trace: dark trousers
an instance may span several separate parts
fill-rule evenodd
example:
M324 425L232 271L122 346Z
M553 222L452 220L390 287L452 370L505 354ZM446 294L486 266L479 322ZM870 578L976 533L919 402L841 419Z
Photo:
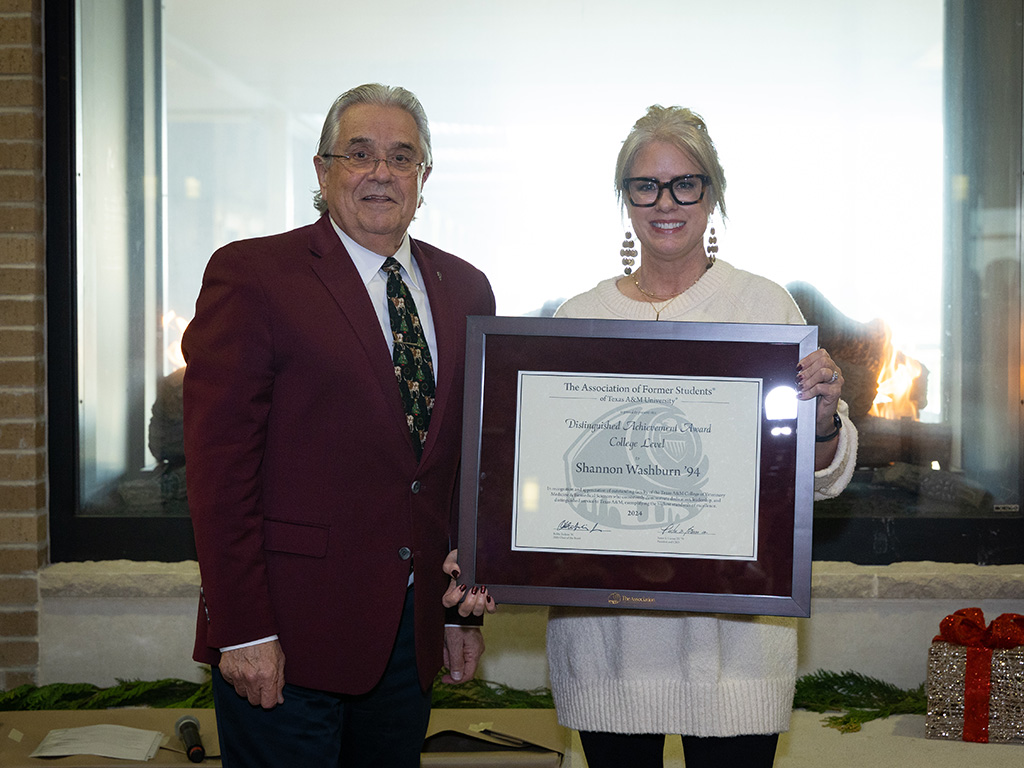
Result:
M721 768L725 766L741 766L745 768L772 768L779 734L764 735L744 735L729 737L704 737L682 736L685 768ZM640 734L636 735L581 731L580 735L589 768L620 768L625 765L634 768L659 768L663 767L664 735Z
M420 766L420 756L430 714L431 693L420 689L416 667L413 622L413 591L410 587L407 593L405 607L395 646L383 677L373 690L363 695L341 695L286 684L283 691L284 703L268 710L252 706L224 681L217 669L213 669L213 688L222 759L225 768L283 768L290 765L308 768L413 768Z

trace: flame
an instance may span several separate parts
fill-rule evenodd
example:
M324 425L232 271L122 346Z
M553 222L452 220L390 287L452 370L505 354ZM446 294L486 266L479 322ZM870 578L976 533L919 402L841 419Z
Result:
M877 393L868 415L890 419L911 418L916 420L918 416L918 408L916 402L911 398L915 382L923 374L921 365L897 349L891 342L891 330L886 326L884 348L888 358L879 371Z
M164 331L164 339L169 341L165 348L165 360L173 371L187 366L181 348L182 336L189 322L171 310L161 318Z

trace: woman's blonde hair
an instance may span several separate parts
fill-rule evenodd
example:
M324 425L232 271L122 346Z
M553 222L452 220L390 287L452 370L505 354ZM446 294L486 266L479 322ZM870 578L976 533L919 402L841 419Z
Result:
M652 105L647 110L646 114L636 122L624 142L617 159L615 175L615 187L618 200L625 207L627 201L624 195L623 180L631 176L632 166L639 151L651 142L662 141L673 145L693 158L710 181L702 202L709 214L717 207L723 219L726 217L725 195L726 181L718 155L703 118L689 109L677 106L671 107Z

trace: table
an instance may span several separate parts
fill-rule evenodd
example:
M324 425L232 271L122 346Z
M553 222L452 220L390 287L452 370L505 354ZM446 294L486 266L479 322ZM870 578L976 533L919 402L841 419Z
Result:
M426 748L422 762L422 768L456 768L460 766L477 766L489 768L558 768L569 745L569 731L558 725L553 710L495 709L440 709L432 711ZM184 715L192 715L199 720L201 737L209 755L218 753L215 716L213 709L169 709L124 708L111 710L69 711L32 711L0 712L0 766L7 768L36 768L43 766L62 768L122 768L135 762L87 755L58 758L34 758L28 757L50 730L101 724L113 724L158 731L169 736L167 746L178 750L160 749L155 757L144 765L196 765L188 761L174 732L175 722ZM480 727L529 742L529 746L519 749L512 747L509 740L480 733ZM209 757L200 765L221 766L221 760Z

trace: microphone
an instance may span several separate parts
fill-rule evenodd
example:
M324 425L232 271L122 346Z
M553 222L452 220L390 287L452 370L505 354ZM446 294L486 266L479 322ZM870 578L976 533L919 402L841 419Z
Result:
M205 751L199 733L200 722L193 715L184 715L175 723L175 731L185 748L186 755L191 762L195 763L202 762L205 757Z

